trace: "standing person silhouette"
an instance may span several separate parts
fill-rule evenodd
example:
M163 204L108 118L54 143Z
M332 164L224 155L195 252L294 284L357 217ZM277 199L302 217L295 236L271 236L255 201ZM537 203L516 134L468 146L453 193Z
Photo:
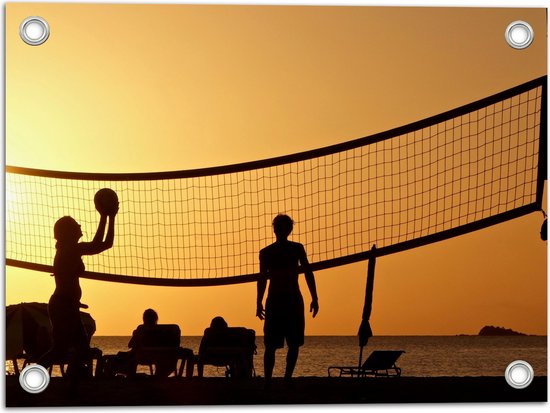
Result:
M265 321L264 328L264 342L265 346L264 361L265 385L266 389L270 388L272 375L275 362L275 353L278 348L283 348L285 339L288 347L284 380L287 386L291 387L291 379L299 354L299 349L304 343L305 320L304 315L304 302L299 288L298 277L301 268L304 272L306 281L312 300L310 307L313 317L317 315L319 308L314 274L310 269L304 246L300 243L289 241L288 237L293 229L293 221L288 215L278 214L273 221L273 228L276 238L276 242L266 247L260 251L260 278L257 284L257 305L256 316ZM263 305L263 299L268 280L270 280L265 309Z
M42 356L38 362L46 368L50 367L58 357L68 357L68 364L67 375L70 379L74 389L83 368L85 359L89 351L89 340L80 317L80 308L89 308L80 302L82 293L78 278L86 270L81 256L99 254L113 246L114 236L115 217L118 211L118 203L116 207L109 215L101 213L98 227L92 242L78 242L82 235L81 226L71 216L64 216L57 221L54 226L54 237L57 241L53 269L53 275L55 279L55 290L48 303L48 312L52 329L52 348ZM106 237L104 238L108 218L109 221Z

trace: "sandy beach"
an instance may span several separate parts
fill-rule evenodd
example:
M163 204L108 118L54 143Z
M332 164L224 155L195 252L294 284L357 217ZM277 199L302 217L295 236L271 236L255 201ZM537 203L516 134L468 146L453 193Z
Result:
M547 376L536 377L528 388L520 390L511 388L502 377L436 377L366 378L362 379L327 377L296 377L293 388L288 389L280 379L275 379L272 388L268 391L264 390L261 377L244 380L220 378L175 378L157 379L145 376L132 379L89 379L82 382L77 395L69 397L67 382L62 378L52 378L49 387L41 394L29 394L20 388L17 376L6 376L6 407L102 406L217 405L338 404L393 403L514 402L547 402Z

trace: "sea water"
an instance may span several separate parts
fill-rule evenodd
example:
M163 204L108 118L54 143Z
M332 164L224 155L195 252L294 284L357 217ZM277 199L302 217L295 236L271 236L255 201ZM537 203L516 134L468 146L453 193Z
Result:
M361 354L357 336L308 336L300 350L295 376L327 376L329 366L357 366L361 358L363 362L373 350L401 350L405 351L396 363L402 370L402 376L426 377L443 376L503 376L507 365L514 360L524 360L531 364L536 376L547 376L547 336L509 336L503 337L489 336L386 336L372 337ZM130 337L120 336L98 336L92 338L91 346L100 348L104 354L115 354L119 351L128 351L127 345ZM263 376L263 336L256 337L257 353L254 357L254 364L256 375ZM283 376L286 353L286 349L279 349L276 354L274 376ZM181 346L192 349L197 355L201 337L182 337ZM225 375L225 369L211 366L205 366L204 376L212 377ZM6 366L8 373L13 372L12 364L7 361ZM148 367L140 366L138 372L148 372ZM53 375L60 375L55 368Z

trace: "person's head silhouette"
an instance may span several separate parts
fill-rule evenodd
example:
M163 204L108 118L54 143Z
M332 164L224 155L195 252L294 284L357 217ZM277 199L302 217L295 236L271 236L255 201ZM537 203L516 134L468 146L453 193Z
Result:
M294 222L288 215L282 214L278 214L274 219L272 224L275 235L278 240L285 240L289 236L293 229Z
M158 320L158 315L155 310L151 309L148 309L144 311L143 316L143 323L146 325L153 325L157 324Z
M218 317L214 317L211 321L210 327L216 329L223 329L228 327L228 325L224 318L220 316L216 316Z
M56 221L54 225L54 237L58 242L60 244L65 244L78 243L78 241L82 235L81 227L72 217L68 216L64 216Z

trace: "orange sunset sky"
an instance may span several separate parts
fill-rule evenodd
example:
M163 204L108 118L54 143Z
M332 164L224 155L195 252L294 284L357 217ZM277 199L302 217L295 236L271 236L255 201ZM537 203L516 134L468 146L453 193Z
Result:
M200 168L256 160L322 147L390 129L445 111L547 74L546 11L541 9L255 6L53 4L13 3L6 5L6 165L81 172L149 172ZM499 325L530 334L547 334L547 245L538 237L543 215L534 214L454 239L378 259L371 324L375 335L433 335L476 334L483 325ZM256 284L215 287L172 288L120 284L82 279L83 298L97 324L97 335L130 335L145 308L156 308L162 323L178 323L184 335L200 335L215 315L223 315L230 325L243 325L262 333L263 324L255 317ZM355 335L360 321L364 296L367 262L316 272L320 309L317 319L306 318L306 335ZM6 267L6 305L31 301L47 302L54 288L54 280L48 274ZM31 47L22 42L18 33L20 21L33 14L46 18L52 29L50 38L43 46ZM514 50L504 41L504 32L510 21L526 20L536 32L533 44L523 51ZM307 307L310 299L306 286L301 284Z

